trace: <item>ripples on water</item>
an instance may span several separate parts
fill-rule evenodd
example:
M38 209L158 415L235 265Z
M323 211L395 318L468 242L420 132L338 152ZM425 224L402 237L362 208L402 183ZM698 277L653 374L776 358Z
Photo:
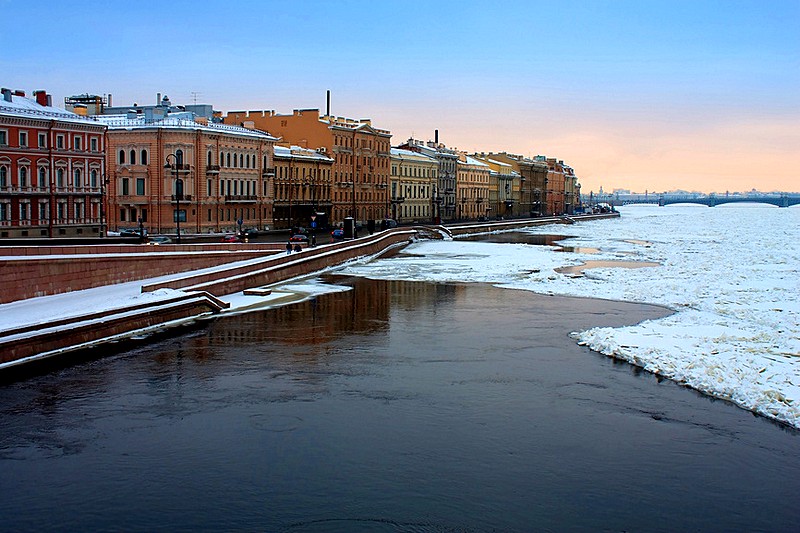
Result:
M663 309L615 302L550 297L480 285L454 285L339 279L355 289L272 310L217 319L197 330L133 350L0 387L0 531L200 530L439 532L462 531L601 530L668 531L701 530L791 530L797 525L800 513L793 502L800 485L797 433L574 345L568 332L594 325L618 325L663 315Z

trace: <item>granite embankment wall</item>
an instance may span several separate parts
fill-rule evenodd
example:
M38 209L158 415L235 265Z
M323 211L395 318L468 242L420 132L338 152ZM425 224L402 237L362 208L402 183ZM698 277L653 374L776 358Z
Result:
M158 246L142 245L24 247L7 248L0 251L4 257L0 262L0 304L40 296L55 294L197 270L275 254L279 252L283 245L199 244Z

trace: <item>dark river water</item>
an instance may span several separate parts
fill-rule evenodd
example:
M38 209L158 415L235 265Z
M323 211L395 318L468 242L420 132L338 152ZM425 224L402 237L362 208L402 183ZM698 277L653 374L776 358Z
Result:
M665 315L663 308L622 303L543 296L487 286L391 282L336 278L354 289L282 308L216 319L161 340L38 376L0 385L0 531L285 531L289 532L636 531L797 531L800 523L800 434L578 346L568 336L570 331L597 325L622 325Z

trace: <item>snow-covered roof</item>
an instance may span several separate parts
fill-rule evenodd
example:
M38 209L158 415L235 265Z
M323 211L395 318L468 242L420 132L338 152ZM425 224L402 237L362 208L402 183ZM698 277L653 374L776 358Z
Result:
M414 159L422 162L433 163L438 164L434 157L415 151L392 147L390 150L390 156L394 158L405 159Z
M464 163L468 165L471 165L476 166L489 168L488 164L482 161L476 159L468 155L465 156L466 161Z
M16 95L12 95L10 102L0 98L0 115L47 120L55 119L61 121L77 123L88 125L101 126L103 124L98 124L94 117L85 117L63 109L50 106L42 106L35 101L26 97Z
M311 160L322 162L328 162L332 163L334 160L324 154L311 149L293 145L291 147L279 146L275 145L274 148L274 156L277 158L289 158Z
M198 130L213 133L243 136L275 141L279 139L264 131L226 124L210 122L206 124L195 121L191 112L182 112L178 113L170 113L164 118L157 118L149 119L142 115L138 115L134 118L130 118L126 115L102 115L96 117L98 121L108 126L109 131L144 129L181 129Z

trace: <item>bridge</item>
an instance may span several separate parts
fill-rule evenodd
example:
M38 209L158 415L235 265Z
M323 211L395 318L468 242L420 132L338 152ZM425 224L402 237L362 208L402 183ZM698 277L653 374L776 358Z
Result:
M703 196L673 195L660 195L656 197L633 199L621 199L614 202L617 205L644 204L656 204L660 206L689 203L704 205L711 207L718 205L729 203L760 203L773 205L779 207L788 207L796 205L800 205L800 194L780 194L782 195L719 196L715 195Z

